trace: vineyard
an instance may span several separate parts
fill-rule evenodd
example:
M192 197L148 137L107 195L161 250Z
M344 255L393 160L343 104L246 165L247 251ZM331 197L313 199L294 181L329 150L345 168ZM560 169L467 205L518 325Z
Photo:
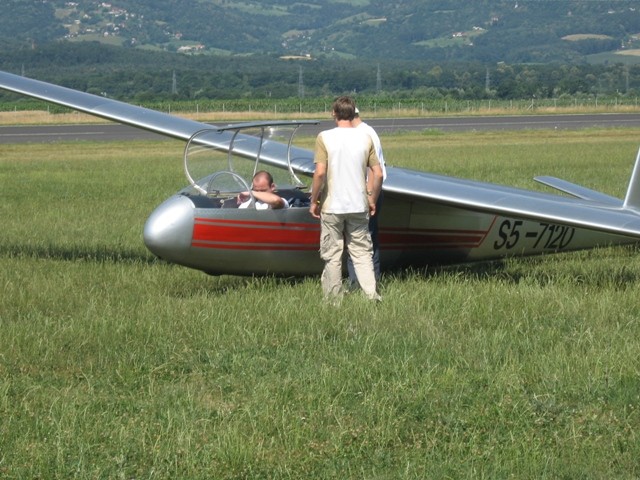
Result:
M635 96L564 96L560 98L542 99L500 100L496 99L468 100L422 98L393 99L364 96L355 96L360 110L368 116L418 116L456 114L527 113L562 111L626 111L638 108L640 99ZM276 118L282 116L321 117L330 115L332 98L295 98L291 99L251 99L147 102L139 105L147 108L168 113L205 115L211 113L219 114L232 113L260 113ZM0 112L23 111L43 111L53 114L70 113L70 109L30 99L0 103Z

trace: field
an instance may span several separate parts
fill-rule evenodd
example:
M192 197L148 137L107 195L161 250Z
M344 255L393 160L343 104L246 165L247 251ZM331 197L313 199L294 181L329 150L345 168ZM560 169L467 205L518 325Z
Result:
M383 303L372 306L356 292L337 309L323 304L318 278L299 279L212 277L154 259L141 242L144 219L158 203L184 185L181 141L0 145L0 175L2 182L0 257L0 478L343 479L538 478L629 479L640 477L640 300L640 253L636 247L612 248L491 263L385 274L381 288ZM400 133L382 137L389 164L536 189L532 175L553 175L623 197L638 146L638 129L602 129L570 132Z
M625 55L636 56L640 56L640 49L630 49L630 50L615 52L619 55Z

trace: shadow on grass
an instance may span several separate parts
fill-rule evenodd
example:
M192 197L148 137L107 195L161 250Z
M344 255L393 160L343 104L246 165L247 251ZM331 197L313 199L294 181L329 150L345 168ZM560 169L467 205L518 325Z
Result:
M412 278L421 277L428 279L445 275L461 277L477 280L492 277L503 274L506 262L502 260L464 264L448 265L432 265L421 268L416 268L408 267L385 272L384 276L392 277L399 280L404 280Z
M511 258L499 260L422 268L407 268L385 272L381 280L381 285L392 279L402 282L418 278L426 280L447 277L457 278L461 281L480 282L501 282L507 284L533 284L541 287L562 283L587 287L604 287L625 290L640 284L640 263L635 266L630 262L612 262L608 260L614 257L618 260L640 258L640 245L624 245L610 248L606 247L582 251ZM249 277L225 275L213 278L218 279L203 287L210 293L223 294L240 290L270 290L275 291L284 286L294 286L309 281L320 282L319 275L300 277L287 277L269 276Z
M596 249L591 252L570 252L565 254L533 256L445 266L431 266L424 268L407 268L383 273L382 283L392 278L401 281L418 278L430 279L447 276L466 281L499 281L511 284L530 283L542 286L559 282L595 287L613 287L620 290L627 289L640 283L640 267L631 261L640 257L640 245L628 245L609 248ZM51 245L0 245L0 257L45 259L75 262L79 261L99 263L122 263L152 265L174 265L147 253L127 248L118 249L112 245L67 246ZM311 279L319 280L319 276L286 277L272 276L243 276L224 275L211 277L217 281L202 283L197 290L203 289L210 293L223 294L240 289L261 290L275 290L283 286L295 286ZM188 289L174 292L178 296L190 296L195 293ZM607 260L613 257L618 260L628 258L630 262L611 262Z
M199 272L202 276L198 275L190 278L189 282L182 282L173 286L171 291L173 296L180 298L187 298L204 295L220 295L265 292L265 293L281 291L282 287L290 287L302 284L310 279L318 282L319 289L319 277L283 277L270 275L256 276L214 275L208 275L203 272Z
M446 276L455 277L465 281L499 281L511 284L530 283L542 286L561 282L592 287L612 287L622 290L627 289L640 283L640 269L637 264L632 263L633 259L640 258L640 245L625 245L610 248L604 247L595 250L514 258L474 263L443 266L435 266L422 269L407 269L391 273L393 277L401 280L421 276L426 279ZM632 259L628 262L619 262L627 258ZM618 262L610 262L610 258L615 258Z
M68 261L82 261L102 263L106 262L113 263L134 263L153 264L162 262L163 261L150 254L145 254L129 249L116 249L112 246L102 246L98 245L92 246L69 246L45 245L0 245L0 256L14 258L25 258L44 259Z

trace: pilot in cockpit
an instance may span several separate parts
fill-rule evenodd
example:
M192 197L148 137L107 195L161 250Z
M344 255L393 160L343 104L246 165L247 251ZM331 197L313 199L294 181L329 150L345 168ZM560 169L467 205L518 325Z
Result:
M265 209L276 209L289 208L289 202L275 193L276 187L272 175L268 172L263 170L257 172L254 176L252 182L252 192L241 192L237 198L238 208L248 208L251 204L251 193L255 201L255 208L260 210Z

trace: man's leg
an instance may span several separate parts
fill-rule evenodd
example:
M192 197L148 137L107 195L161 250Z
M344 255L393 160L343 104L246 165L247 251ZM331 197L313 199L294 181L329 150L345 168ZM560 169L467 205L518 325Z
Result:
M369 231L373 247L372 259L376 281L380 281L380 254L378 234L379 229L378 226L378 220L382 206L383 201L383 192L381 191L376 204L376 215L369 218ZM347 269L350 283L356 287L358 286L357 278L350 254L347 258Z
M372 245L368 227L368 216L365 214L348 214L346 222L346 228L347 248L352 259L357 279L362 289L367 297L373 300L381 299L376 290L376 280L373 267L372 256Z
M321 221L320 257L325 261L325 266L321 278L321 284L325 298L339 297L341 295L342 281L342 256L344 247L343 230L343 220L338 215L330 214L321 214Z
M372 243L372 258L374 273L377 282L380 278L380 256L378 236L378 217L377 213L374 217L370 218L369 223L369 231Z

